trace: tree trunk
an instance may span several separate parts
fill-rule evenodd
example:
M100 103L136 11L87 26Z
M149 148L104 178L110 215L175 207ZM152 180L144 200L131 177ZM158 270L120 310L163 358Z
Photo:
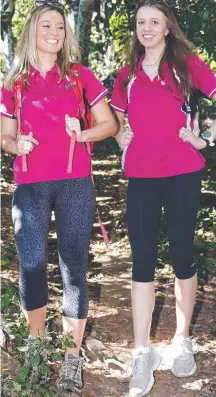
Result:
M74 20L75 24L75 31L77 28L78 18L79 4L79 0L66 0L66 4L68 4L69 5L71 10L73 13Z
M8 1L4 0L2 4L2 23L1 27L2 35L4 42L4 52L3 50L5 61L5 67L7 71L8 71L11 66L14 56L14 50L15 40L13 36L12 29L12 20L15 10L15 0L12 0Z
M89 45L90 43L91 27L92 13L94 5L94 0L80 0L78 18L77 32L77 36L81 52L82 62L84 65L88 66Z

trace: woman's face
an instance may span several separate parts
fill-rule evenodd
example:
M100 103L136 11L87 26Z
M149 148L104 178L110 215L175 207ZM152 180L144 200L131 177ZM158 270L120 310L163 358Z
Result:
M142 6L138 11L136 17L136 31L138 39L142 45L146 48L156 48L161 46L161 44L165 43L165 36L169 33L167 26L166 18L164 14L159 10L155 7L148 7Z
M38 53L46 53L57 54L62 48L64 43L65 35L65 25L63 17L60 13L54 10L49 10L51 11L46 11L40 15L37 22L36 31L36 45Z

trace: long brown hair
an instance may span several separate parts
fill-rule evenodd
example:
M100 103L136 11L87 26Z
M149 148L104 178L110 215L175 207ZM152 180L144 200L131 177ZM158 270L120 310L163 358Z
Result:
M14 82L20 75L22 73L26 85L28 85L28 78L31 65L38 70L39 64L39 60L36 45L36 27L39 17L45 12L54 10L60 13L64 19L65 31L65 40L62 49L58 52L57 57L56 64L58 67L60 80L62 80L66 75L70 68L70 63L80 61L80 54L78 44L72 29L63 10L57 7L48 5L45 3L44 5L34 8L28 17L26 21L16 47L15 56L11 70L6 77L4 84L7 89L11 89Z
M192 85L185 57L186 54L191 54L195 52L196 48L194 44L187 40L180 28L174 15L171 9L164 1L148 0L142 0L136 8L135 18L140 7L154 7L161 11L165 15L169 32L166 38L166 45L165 50L159 65L159 76L163 79L162 68L163 62L167 62L170 71L172 75L173 80L177 85L177 82L173 69L174 67L180 80L181 92L185 100L191 91ZM134 33L132 39L130 52L128 56L129 78L125 83L127 86L131 77L135 73L140 56L145 52L145 49L138 40L136 32L136 19L135 24Z

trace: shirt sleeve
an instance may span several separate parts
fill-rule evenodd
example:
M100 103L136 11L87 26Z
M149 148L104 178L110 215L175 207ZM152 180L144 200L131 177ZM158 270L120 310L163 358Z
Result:
M86 97L88 104L90 108L94 106L102 99L107 95L108 91L104 86L96 77L92 71L88 68L82 66L80 74L81 79L85 97Z
M111 100L111 106L116 110L120 112L125 113L127 112L127 87L123 88L123 83L127 80L129 71L127 67L123 67L118 74L114 84Z
M198 56L194 55L190 55L187 59L189 69L194 87L198 89L206 95L207 97L212 98L216 93L216 78L211 70L205 62L201 60Z
M15 119L15 105L14 94L12 90L7 90L3 85L1 92L1 98L0 111L1 115L6 117L9 118Z

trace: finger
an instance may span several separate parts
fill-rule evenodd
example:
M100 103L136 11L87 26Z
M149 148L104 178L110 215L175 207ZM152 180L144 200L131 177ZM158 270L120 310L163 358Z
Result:
M73 132L71 131L75 131L75 130L74 126L70 126L66 125L66 131Z
M18 152L18 156L27 155L29 154L29 151L27 150L21 149L23 150L19 150Z
M71 120L73 122L78 122L79 124L79 119L78 119L74 117L70 117L67 115L66 114L66 118Z
M185 138L189 139L193 136L192 135L188 133L184 133L183 136Z
M18 147L20 151L22 150L29 151L33 150L34 146L33 143L32 143L28 141L23 141L19 143L18 146Z
M75 130L76 128L76 130L80 128L79 124L71 123L66 122L66 126L72 130Z
M30 153L32 151L34 147L33 143L30 143Z
M73 131L78 130L79 130L79 126L75 125L66 124L66 128L70 129L71 130L75 130Z
M39 142L34 138L35 137L22 135L20 139L18 140L21 142L26 141L31 142L36 145L39 145Z
M29 151L31 148L31 142L30 142L26 140L23 142L22 143L22 149L26 151Z
M39 145L39 141L33 137L32 136L28 136L26 137L27 139L26 140L36 145Z
M72 135L72 132L68 130L66 130L69 137L73 136Z

